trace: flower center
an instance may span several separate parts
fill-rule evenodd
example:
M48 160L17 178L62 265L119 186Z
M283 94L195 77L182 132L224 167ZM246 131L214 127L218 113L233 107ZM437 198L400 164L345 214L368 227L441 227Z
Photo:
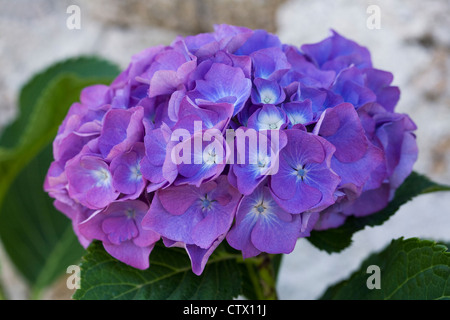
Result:
M307 173L307 169L305 169L305 165L301 165L303 166L300 166L295 169L294 168L294 173L297 177L297 178L302 180L303 181Z
M272 207L270 201L266 201L266 199L262 198L254 206L254 210L255 214L264 216L268 216L271 215L272 209Z
M263 102L265 104L272 104L276 101L277 97L271 90L266 89L262 91L260 95L261 97L261 102Z
M137 165L131 168L131 172L132 176L135 180L139 180L142 179L142 173L141 173L139 164L137 164Z
M263 100L264 103L269 104L272 100L272 98L267 96L265 96Z
M127 218L132 219L134 219L136 214L135 210L133 209L128 209L128 211L127 209L125 213L127 217Z
M202 197L200 200L201 206L202 211L206 211L211 210L213 202L215 202L215 200L208 199L208 195L206 193L203 199Z
M259 205L255 207L256 211L261 214L265 212L264 211L267 209L262 205L264 204L259 204Z
M259 157L258 160L257 164L259 168L265 168L267 165L267 157Z
M208 164L215 164L217 160L217 155L214 150L211 150L210 152L209 150L205 156L205 163Z
M303 115L299 114L290 114L288 115L289 121L290 121L292 125L301 124L303 124L307 122L306 118Z
M108 184L111 178L109 171L103 168L94 171L94 175L97 180L97 185L104 185Z
M203 199L202 201L202 205L205 209L206 208L210 207L211 203L208 199Z

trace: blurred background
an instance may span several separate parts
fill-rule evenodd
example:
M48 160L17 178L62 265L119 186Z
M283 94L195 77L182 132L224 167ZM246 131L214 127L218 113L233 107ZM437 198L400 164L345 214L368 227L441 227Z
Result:
M169 44L176 36L212 31L213 24L226 23L268 30L277 34L283 42L296 45L317 42L328 36L331 28L367 47L371 51L374 67L392 72L394 76L394 84L400 87L402 94L396 112L408 113L418 126L417 135L419 158L414 169L438 182L450 184L450 0L364 0L360 1L336 0L145 0L0 0L0 130L17 116L17 102L19 89L32 75L59 60L83 54L94 54L110 60L125 69L132 55L148 47L160 44ZM450 242L450 196L447 192L420 196L406 205L382 226L365 229L354 236L352 246L339 254L329 254L319 251L305 240L299 240L294 252L284 257L279 282L279 295L281 299L314 299L319 297L328 286L342 279L358 268L363 259L372 252L380 250L396 237L420 237ZM1 277L9 298L22 299L27 297L27 286L8 261L4 251L0 249ZM42 296L48 299L69 299L72 293L65 286L64 278ZM66 22L70 15L66 9L71 5L79 5L81 21L80 29L68 29Z

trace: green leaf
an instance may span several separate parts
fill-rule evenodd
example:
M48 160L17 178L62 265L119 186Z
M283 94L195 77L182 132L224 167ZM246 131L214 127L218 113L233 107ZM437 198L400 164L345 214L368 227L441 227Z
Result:
M72 59L59 63L31 79L24 87L20 95L20 117L6 129L1 137L0 160L0 237L6 251L17 268L28 281L35 295L62 275L70 264L78 263L84 251L78 243L69 220L61 213L55 210L52 199L43 191L44 178L53 158L51 143L70 106L75 102L79 101L81 90L87 86L100 83L109 84L118 73L118 69L109 62L95 58L84 57L77 59Z
M350 276L350 278L330 287L321 298L325 300L338 299L364 300L368 299L401 300L429 300L450 299L450 254L445 246L432 241L413 238L405 240L402 238L392 241L390 245L381 252L372 255L362 263L361 268ZM380 267L380 289L368 289L367 282L373 272L367 273L367 268L372 265Z
M0 223L0 233L3 245L10 259L21 273L28 281L33 288L33 292L37 293L63 274L68 266L77 263L85 250L79 244L73 231L70 221L61 213L54 208L52 199L44 192L42 187L46 172L52 157L51 145L49 145L22 170L8 190L2 206L2 223Z
M337 228L320 231L313 231L308 239L316 247L329 253L335 252L339 252L348 247L352 241L353 234L363 229L367 226L371 227L381 225L391 217L401 206L417 196L423 194L440 191L450 191L450 186L438 184L430 180L426 177L413 171L408 178L404 182L396 191L394 199L390 202L386 208L378 212L368 216L359 218L353 217L349 217L343 225Z
M81 288L76 291L73 299L84 300L147 300L151 299L162 300L221 299L231 299L238 296L241 290L241 279L237 261L241 256L227 252L221 244L210 257L204 271L200 277L192 272L189 258L185 250L178 248L166 248L158 242L150 255L150 267L146 270L138 270L123 263L110 256L104 249L100 242L96 241L88 249L87 255L83 257L81 265Z

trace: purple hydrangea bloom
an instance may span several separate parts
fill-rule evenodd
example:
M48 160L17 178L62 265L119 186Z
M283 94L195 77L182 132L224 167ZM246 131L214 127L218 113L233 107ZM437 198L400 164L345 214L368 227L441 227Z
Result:
M146 185L146 181L142 176L140 163L145 154L145 147L143 142L137 142L130 150L121 154L113 159L110 166L113 179L113 185L115 189L130 199L136 199L141 195Z
M116 258L134 267L141 269L147 269L149 266L149 255L155 244L160 238L159 234L142 228L141 222L148 210L148 204L139 200L112 202L105 210L97 211L88 218L79 224L80 233L87 238L101 240L106 251Z
M65 168L68 182L68 193L71 198L88 208L97 210L105 207L110 203L118 198L119 192L113 187L113 178L108 164L100 157L88 154L83 154L82 151L79 155L68 161Z
M280 151L287 145L287 137L284 131L270 130L264 130L255 135L255 143L249 143L241 147L239 141L235 144L235 151L236 159L229 169L228 178L231 184L237 188L243 195L249 195L264 181L270 176L277 173L279 169L279 161ZM252 131L250 127L246 132Z
M101 134L99 138L98 145L100 151L103 157L108 160L111 160L125 151L130 149L137 141L142 141L144 130L143 122L144 111L142 107L136 107L127 110L115 109L111 109L105 116L103 122L103 126Z
M71 220L74 232L78 238L79 242L84 248L88 247L92 240L92 238L87 237L82 234L80 230L80 225L83 221L87 219L95 213L95 210L88 209L88 208L76 203L68 204L55 199L54 204L55 208L64 214Z
M80 100L72 105L58 130L53 146L54 159L45 178L44 188L54 200L54 206L70 219L81 244L86 248L93 239L100 240L111 255L132 266L143 269L149 267L149 255L155 243L161 238L167 247L183 247L191 259L193 273L202 274L210 255L225 240L247 258L262 253L290 253L299 237L309 237L310 231L339 227L350 216L358 217L373 214L387 205L397 189L411 172L418 153L415 135L416 125L407 115L396 113L395 108L400 96L399 88L392 86L393 77L391 73L373 68L369 50L335 32L319 43L296 46L281 43L278 37L265 31L227 25L217 25L213 32L177 38L169 45L149 48L133 56L128 67L109 85L93 85L82 90Z
M363 185L361 192L354 194L347 192L346 196L340 197L334 205L326 209L316 226L318 230L338 227L344 223L347 216L366 216L374 213L384 208L393 197L396 190L411 172L413 165L417 159L418 151L414 133L416 126L407 115L387 112L380 104L369 104L357 111L370 143L371 154L375 150L377 157L371 156L365 162L373 169L369 171L369 177ZM380 150L384 152L378 165L368 162L380 158ZM348 172L347 177L353 176ZM356 177L361 178L362 174Z
M175 182L176 185L185 184L191 184L199 187L203 183L217 178L224 171L227 161L227 156L230 152L228 146L221 135L218 137L207 132L209 131L201 131L196 133L179 143L174 148L174 154L178 155L182 153L182 159L178 160L171 160L176 161L179 175ZM196 145L196 141L201 141L199 145ZM202 138L207 137L207 142ZM188 153L187 157L184 156Z
M287 59L287 57L281 49L277 47L270 47L270 48L254 51L251 55L254 71L254 77L257 78L264 79L272 81L277 81L281 79L291 68L291 66Z
M287 102L282 105L282 109L286 115L289 121L289 128L298 125L306 125L312 122L314 116L312 108L312 103L310 99L307 99L303 101L297 101Z
M233 115L234 107L231 103L221 103L203 102L196 105L193 101L186 97L184 97L180 104L180 107L177 116L178 120L174 127L175 128L183 128L194 134L195 130L195 123L202 123L202 129L205 130L214 128L223 131L226 129Z
M290 129L285 131L288 141L285 148L280 151L280 157L279 172L270 177L270 188L276 202L286 211L292 213L301 213L307 211L314 210L318 211L327 207L334 203L334 193L341 179L338 175L330 169L331 159L336 149L333 145L322 138L313 134L297 129Z
M341 177L340 188L350 191L355 194L360 195L363 187L375 170L383 164L384 156L382 149L378 148L368 140L365 134L364 129L359 120L358 115L353 105L344 103L332 108L325 110L314 129L315 133L324 138L335 146L336 150L331 161L331 168Z
M244 259L255 256L262 252L273 253L271 254L289 253L294 249L297 239L311 230L314 224L308 223L308 219L315 220L310 214L291 214L278 205L268 187L262 185L249 195L244 197L238 209L235 224L228 234L227 239L228 243L234 248L242 251Z
M253 113L248 120L247 125L248 128L252 128L258 131L263 130L276 130L283 129L286 125L287 121L286 114L282 108L279 108L273 105L267 104L269 105L264 105Z
M225 176L220 176L214 181L207 182L198 187L188 185L184 186L174 186L157 192L153 200L149 211L143 221L143 228L157 232L162 236L173 241L197 246L204 249L208 249L219 237L228 231L232 223L237 206L241 197L238 191L229 184Z
M255 104L261 104L277 105L281 103L285 100L285 93L283 89L277 82L264 79L260 78L255 78L254 83L255 88L252 92L252 102Z
M289 72L281 79L281 83L286 87L292 84L300 83L306 86L313 87L329 88L335 80L336 72L329 70L321 70L311 61L312 59L301 52L298 48L291 46L285 46L284 51L287 59L291 66Z
M345 38L333 30L332 32L332 36L316 44L301 45L301 50L322 70L332 70L337 73L353 65L360 69L365 68L372 68L370 53L367 48L360 46L355 42Z
M281 48L282 44L278 37L272 34L271 34L264 30L255 30L247 40L242 46L238 48L235 54L240 55L248 55L259 50L276 47Z
M169 140L172 132L167 126L163 125L159 128L149 130L144 139L145 149L145 156L141 159L140 168L143 177L150 182L148 190L150 192L158 189L163 186L167 186L173 183L178 173L176 164L171 161L169 154L176 143Z
M188 254L191 261L192 271L197 275L201 275L207 263L209 258L216 248L221 244L225 237L225 233L216 239L209 248L205 249L193 244L188 244L181 242L177 242L170 240L166 238L163 238L163 242L166 247L177 247L184 248Z
M337 93L343 98L345 102L349 102L357 108L365 104L377 101L376 100L376 96L374 92L365 86L364 79L364 72L353 66L342 71L338 75L332 88L333 92Z
M233 104L234 108L234 115L239 112L250 95L251 87L251 83L250 79L246 78L244 73L241 68L234 67L219 63L213 63L208 71L201 80L197 80L195 88L189 95L193 100L204 100L212 102L225 102Z

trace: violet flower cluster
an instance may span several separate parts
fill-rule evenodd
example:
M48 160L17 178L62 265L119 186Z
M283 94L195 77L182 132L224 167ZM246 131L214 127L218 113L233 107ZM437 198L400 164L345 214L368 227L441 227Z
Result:
M74 230L83 246L87 247L92 240L100 240L108 253L122 262L140 269L149 268L149 256L156 242L162 239L165 246L185 248L191 260L193 273L201 274L209 257L222 241L242 252L244 259L264 252L274 254L292 252L298 238L309 236L311 231L339 227L350 216L358 217L373 214L387 205L396 190L412 170L418 152L414 132L416 126L408 116L394 112L400 94L399 89L391 85L393 78L391 73L373 68L369 50L335 32L323 41L298 47L281 43L278 37L265 31L220 24L214 32L178 38L169 46L151 47L132 57L131 64L109 86L96 85L83 89L79 102L72 105L53 142L54 160L49 169L44 188L54 200L54 206L72 220ZM243 133L258 132L257 140L270 141L270 153L244 136L243 151L236 152L240 141L229 143L219 138L234 130ZM174 154L180 155L186 161L174 161ZM204 138L213 129L214 134ZM241 155L244 161L235 161Z

